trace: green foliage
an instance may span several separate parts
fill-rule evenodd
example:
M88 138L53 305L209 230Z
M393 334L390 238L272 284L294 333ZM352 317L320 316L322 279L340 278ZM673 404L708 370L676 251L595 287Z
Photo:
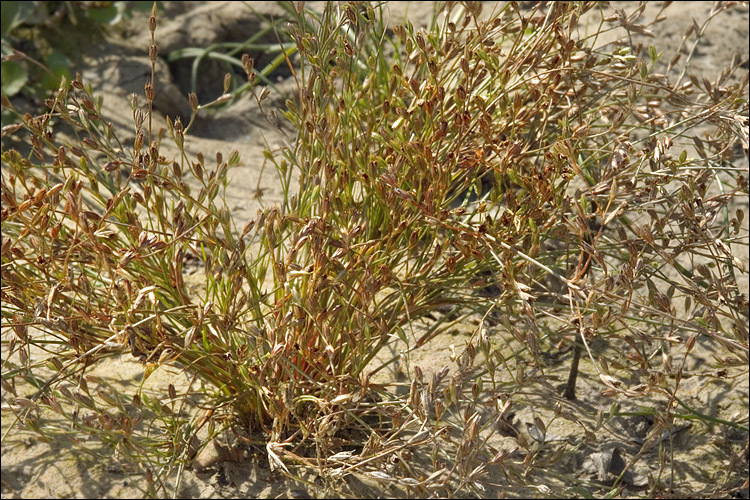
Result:
M12 96L22 90L28 79L28 75L23 66L14 61L2 61L2 70L3 92L7 95Z
M697 419L747 430L746 424L693 411L679 397L685 364L699 340L712 346L728 369L747 359L747 298L737 290L737 275L747 276L746 265L731 252L734 244L747 242L740 211L730 222L728 204L748 194L747 177L727 159L731 145L747 140L745 87L720 80L693 92L659 75L628 47L594 48L592 37L574 37L581 16L595 13L595 3L551 3L541 18L524 12L512 1L484 20L479 3L449 4L425 31L408 24L388 30L382 8L367 3L327 4L321 13L286 4L292 22L288 35L301 59L292 65L290 46L280 48L279 60L292 66L298 92L283 111L296 132L295 140L265 156L276 167L284 201L264 209L240 230L221 196L229 170L240 162L236 151L210 159L186 149L188 125L168 119L166 131L152 130L151 118L133 97L134 142L125 145L101 113L101 103L82 80L63 78L41 115L22 114L3 100L16 122L2 133L27 132L26 151L2 146L2 198L3 363L2 381L18 423L46 435L94 435L144 469L150 493L164 494L169 473L191 462L197 441L228 429L245 442L262 446L272 468L303 482L299 468L312 469L332 482L349 473L390 481L413 493L449 496L482 495L490 484L488 465L498 468L509 483L526 486L556 463L542 452L547 426L558 417L574 421L589 435L600 429L606 414L591 415L584 406L563 406L550 392L542 353L554 343L573 343L576 355L566 395L573 398L579 354L601 380L603 396L646 400L658 427L631 464L677 419ZM452 368L411 374L408 394L373 381L389 348L404 357L474 319ZM153 394L142 388L126 394L85 375L87 368L123 353L144 362L144 380L161 367L174 366L192 376L190 387ZM534 418L541 446L518 437L524 462L492 447L513 404L548 411L549 419ZM221 104L249 87L263 112L268 90L260 88L252 59L236 56L252 39L220 56L213 48L172 53L178 57L222 57L244 69L249 82L214 101ZM45 424L35 409L51 409L70 424L64 433ZM189 259L202 267L202 287L192 291L183 277ZM678 348L682 363L654 354ZM579 485L562 476L557 495ZM531 399L534 383L545 389L543 401ZM710 124L710 137L699 138L695 128ZM73 140L60 139L62 125L75 132ZM34 386L32 395L18 392L22 382ZM664 483L654 483L649 494L664 493ZM153 105L153 87L146 85L146 104ZM193 119L202 108L192 94ZM51 365L53 376L40 375L40 367ZM613 346L598 353L594 341ZM54 356L38 358L36 347ZM623 414L613 405L608 418Z
M132 10L144 10L144 2L132 2L120 1L95 3L18 1L2 3L2 27L0 31L2 38L2 94L11 97L22 91L42 97L52 90L56 90L62 77L70 80L72 60L77 58L80 44L92 43L105 27L116 25L123 19L132 18ZM9 122L10 116L3 110L3 126Z

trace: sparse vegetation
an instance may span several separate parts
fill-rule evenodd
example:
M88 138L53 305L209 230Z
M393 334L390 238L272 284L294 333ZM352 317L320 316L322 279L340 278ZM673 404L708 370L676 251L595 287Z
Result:
M112 2L48 2L19 1L2 3L2 24L0 31L2 42L2 93L9 97L22 92L35 101L46 93L57 89L62 76L69 80L81 46L90 44L103 37L106 28L132 16L132 10L141 10L146 7L143 3L118 1ZM2 125L10 124L12 114L3 108L2 113Z
M156 6L150 19L152 77L142 97L133 96L134 143L121 143L87 82L64 78L39 115L18 113L4 95L3 106L17 121L3 128L2 165L2 397L18 426L35 431L45 439L71 439L90 434L109 444L122 462L141 467L147 478L146 496L168 495L167 480L191 463L201 445L224 433L265 454L272 469L310 485L312 472L334 489L349 473L397 487L388 494L484 495L497 478L540 495L626 495L626 474L654 446L660 447L660 473L643 480L638 496L684 496L669 457L672 432L689 420L748 432L748 418L698 412L681 395L681 382L698 349L712 351L715 378L748 375L748 298L737 284L749 265L732 250L749 242L743 211L729 208L748 193L748 171L734 165L736 148L748 149L748 79L729 67L714 81L699 81L672 61L661 75L659 47L597 46L595 40L615 24L635 33L647 29L623 13L609 15L595 2L538 4L528 11L511 2L486 15L480 3L446 4L426 31L409 25L388 29L380 5L327 3L322 13L285 3L291 24L279 50L298 85L283 114L297 133L288 146L266 152L283 188L283 203L266 208L240 228L221 197L228 171L241 161L236 151L210 158L186 152L187 125L169 119L161 131L151 119L158 40ZM546 433L552 421L564 418L583 428L583 437L570 446L582 450L612 418L638 414L620 404L635 400L654 422L646 437L608 484L582 483L553 469L565 450L551 454ZM412 368L407 392L373 380L395 344L402 357L475 320L449 369ZM86 375L88 368L124 352L142 360L146 378L161 366L179 366L194 382L158 395L136 388L125 391ZM573 403L579 359L600 378L602 396L613 399L609 412L593 412ZM547 412L534 420L533 441L516 432L517 449L498 448L498 438L510 428L514 409L525 405ZM569 350L572 365L567 385L553 388L545 373L553 346ZM274 124L278 113L263 104L269 92L259 84L252 58L239 59L261 112ZM704 496L726 495L743 485L738 460ZM190 260L200 263L206 279L198 291L187 288L183 271ZM555 477L546 492L532 488L540 472ZM532 398L528 386L545 386L547 399ZM217 103L233 96L230 76ZM598 26L587 35L579 24L584 17ZM190 100L194 114L204 110L193 93Z

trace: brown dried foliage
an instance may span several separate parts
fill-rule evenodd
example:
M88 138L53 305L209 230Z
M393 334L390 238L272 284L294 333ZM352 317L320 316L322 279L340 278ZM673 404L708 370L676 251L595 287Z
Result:
M293 146L267 156L277 167L286 202L263 210L240 231L235 227L219 192L238 154L212 161L185 153L186 129L177 119L166 130L181 153L175 159L162 155L162 136L152 132L151 105L157 88L146 82L147 115L133 102L135 144L122 144L100 112L100 104L83 81L62 82L44 114L23 116L2 135L20 134L28 152L2 148L2 213L3 387L20 423L51 436L35 409L46 406L72 422L72 432L91 433L113 444L120 454L152 464L187 464L193 452L189 442L203 427L231 429L241 441L262 446L272 467L297 478L296 465L335 480L354 472L425 494L484 494L494 467L511 483L525 486L530 473L554 462L521 436L517 450L498 450L489 443L508 423L510 406L528 404L520 388L544 379L542 353L559 342L575 344L575 361L566 396L573 398L579 353L601 378L603 397L647 398L662 393L667 402L654 404L665 426L671 425L685 363L696 343L712 342L725 369L747 364L747 297L736 286L747 265L733 254L733 245L748 241L741 211L728 213L730 202L748 193L747 172L732 167L731 150L739 141L747 152L747 81L730 85L731 67L713 82L676 83L626 46L593 50L591 37L579 37L577 24L596 4L552 3L523 12L513 1L485 20L478 3L446 4L443 18L426 31L398 25L390 36L379 10L367 3L329 4L317 18L300 8L289 8L301 63L292 65L299 92L284 114L298 131ZM372 383L378 353L399 340L411 352L471 317L479 324L452 367L425 374L416 366L408 397L394 396L389 387ZM88 390L86 367L127 351L151 369L166 364L181 367L206 384L199 409L171 385L163 398L121 394L97 378L97 390ZM205 289L195 297L184 284L186 260L197 259L206 271ZM625 358L597 354L590 344L604 340L624 350ZM682 362L663 362L654 353L669 353L669 344L684 352ZM79 139L61 145L55 131L64 122ZM144 465L154 494L164 485L154 466ZM161 422L168 438L139 425L145 417ZM548 408L567 419L583 419L553 400ZM150 19L152 66L157 56L155 10ZM633 33L647 29L624 16L619 21ZM710 137L690 135L697 126L711 125ZM34 393L18 393L20 380L32 381ZM251 83L256 79L251 59L242 58ZM410 464L409 454L423 452L427 460ZM47 362L54 374L46 379L37 374ZM509 358L496 338L516 349ZM698 158L680 151L694 143ZM433 313L448 305L452 311L436 319ZM268 93L254 88L259 105Z

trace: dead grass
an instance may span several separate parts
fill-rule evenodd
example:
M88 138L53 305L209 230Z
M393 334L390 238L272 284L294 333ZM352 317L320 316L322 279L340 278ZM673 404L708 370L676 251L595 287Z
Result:
M694 411L682 398L683 377L697 344L711 344L722 377L748 372L747 296L736 285L748 265L733 254L732 245L748 243L741 209L730 214L731 202L748 194L748 173L733 165L732 148L739 143L747 154L747 82L728 84L736 67L727 68L715 81L676 81L657 73L658 51L624 44L593 50L594 36L578 37L577 22L597 4L554 3L523 11L513 2L482 18L480 3L449 4L425 31L405 25L388 32L380 7L355 4L329 4L319 13L287 4L291 23L285 35L295 42L298 58L281 46L299 91L283 113L298 134L289 146L265 153L283 185L283 203L264 209L243 228L236 227L222 198L227 171L240 161L236 152L211 158L186 154L189 127L176 120L164 130L153 129L156 8L150 19L152 78L145 86L145 111L133 95L134 144L122 144L101 114L101 104L80 77L62 83L42 114L17 114L18 124L3 128L3 138L20 138L24 147L2 149L3 397L17 424L48 439L92 435L107 443L123 461L143 468L149 496L166 495L165 480L191 463L199 445L222 432L266 454L270 468L306 484L309 470L333 484L352 474L398 487L403 495L485 495L495 468L509 484L530 488L535 471L547 471L563 454L544 454L548 426L562 418L583 427L589 445L608 420L621 415L617 399L646 401L654 424L639 449L610 484L586 484L563 474L543 495L566 496L576 487L597 494L621 494L626 471L657 445L662 474L648 477L642 495L682 495L670 458L671 432L690 419L747 431L747 421ZM396 342L410 353L472 319L478 324L452 359L456 366L426 373L414 366L407 394L373 381L376 357ZM607 415L552 399L544 406L526 390L533 383L549 388L544 356L555 346L572 346L573 361L564 395L574 400L579 357L593 368L613 406ZM187 390L170 384L164 394L122 391L86 376L89 368L124 352L144 363L144 380L160 366L176 366L191 377ZM530 433L515 433L517 447L504 447L514 408L530 406L554 411L553 417L534 416ZM599 34L618 24L634 34L647 30L631 16L602 13ZM241 58L260 111L274 122L276 112L263 106L268 90L256 85L252 59ZM189 259L202 265L206 282L196 295L185 285L184 270ZM742 484L731 479L705 495L727 494ZM68 425L52 428L40 410L56 412ZM56 133L65 126L75 132L75 142L59 144ZM180 152L174 158L162 154L170 140ZM233 97L226 79L219 105ZM205 109L190 95L194 115Z

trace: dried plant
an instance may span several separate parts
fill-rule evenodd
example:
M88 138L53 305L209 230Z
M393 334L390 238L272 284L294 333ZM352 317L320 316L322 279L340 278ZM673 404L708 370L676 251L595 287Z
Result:
M560 496L576 486L616 494L625 474L680 419L695 419L747 430L747 423L698 413L680 396L680 381L697 345L710 345L724 374L748 373L747 297L736 285L748 266L732 250L749 239L741 210L730 213L731 204L748 193L747 171L734 166L733 149L739 142L747 155L747 79L733 84L734 65L712 82L656 73L658 52L650 47L648 60L626 43L597 48L596 40L611 22L635 34L647 30L622 12L606 18L595 2L539 4L525 12L513 1L484 17L480 3L446 4L426 31L409 24L388 30L381 7L356 2L326 5L321 13L286 4L298 60L281 48L299 88L283 113L297 131L290 146L267 152L283 186L284 202L264 209L240 231L220 197L228 169L240 162L236 151L213 162L186 153L186 126L168 120L168 139L152 125L153 79L145 85L146 113L133 98L134 145L121 143L82 78L62 82L44 114L18 116L18 124L3 129L3 137L21 133L26 152L2 147L3 389L19 424L46 437L90 433L111 444L126 461L143 464L150 495L162 494L171 471L191 463L196 443L224 430L266 454L272 468L301 481L309 469L335 483L352 473L424 495L484 494L500 478L518 487L531 487L535 471L548 471L566 448L551 457L543 453L550 421L534 420L538 444L517 433L517 449L498 449L497 437L511 425L511 407L530 406L581 425L586 433L578 448L620 412L617 404L597 417L561 399L534 400L525 387L548 384L546 353L570 345L573 359L564 397L574 400L579 361L599 377L604 397L646 400L657 425L609 490L558 474ZM415 366L408 396L373 380L387 348L398 343L406 354L471 320L477 321L453 366L428 371ZM125 351L142 360L147 375L160 366L178 366L201 384L200 395L170 385L166 394L123 393L86 374L88 368ZM203 264L206 284L198 293L187 288L182 274L189 258ZM253 60L241 58L260 111L275 121L275 112L262 104L269 92L257 86ZM647 494L681 494L677 483L656 478ZM584 16L600 16L596 33L581 37L578 24ZM49 408L71 423L63 430L38 411ZM155 7L150 20L152 69L157 58ZM170 139L179 153L173 159L165 152ZM715 492L739 486L734 477ZM194 115L205 108L191 95ZM226 83L221 103L233 97Z

